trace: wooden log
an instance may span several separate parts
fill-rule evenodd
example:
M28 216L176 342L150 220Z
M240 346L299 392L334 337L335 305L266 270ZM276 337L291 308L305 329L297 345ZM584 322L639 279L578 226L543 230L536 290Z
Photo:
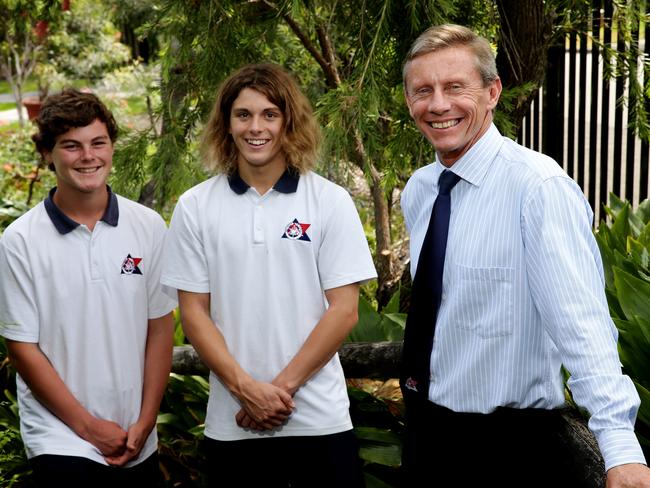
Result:
M395 378L399 376L399 368L402 346L401 342L384 342L362 343L344 343L339 352L340 358L346 378L361 378L382 379ZM190 344L185 346L178 346L174 348L172 372L180 374L194 374L207 375L208 371Z

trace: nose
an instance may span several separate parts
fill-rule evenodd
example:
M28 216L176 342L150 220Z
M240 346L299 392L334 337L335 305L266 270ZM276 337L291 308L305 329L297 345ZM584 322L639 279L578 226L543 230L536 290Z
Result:
M428 96L428 110L433 113L440 114L444 113L450 109L450 104L449 99L446 94L444 90L435 90Z
M85 160L90 160L94 159L94 151L91 145L83 145L82 148L82 159Z
M262 129L262 118L256 115L251 118L251 122L249 128L251 132L255 132L256 133L261 131Z

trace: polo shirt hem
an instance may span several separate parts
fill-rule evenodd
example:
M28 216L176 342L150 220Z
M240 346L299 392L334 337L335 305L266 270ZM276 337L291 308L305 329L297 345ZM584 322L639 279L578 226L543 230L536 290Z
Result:
M164 278L160 280L162 284L177 290L193 292L194 293L210 293L210 289L209 284L201 285L194 283L181 280L172 279L168 278Z
M360 273L358 274L350 275L333 280L329 280L323 283L323 289L327 290L351 284L355 283L364 284L376 278L378 276L375 274Z
M209 438L220 441L231 441L255 439L260 439L278 437L291 437L306 436L310 437L330 435L348 431L353 429L352 422L346 422L335 426L314 428L307 427L303 428L283 429L273 431L266 434L242 430L244 435L239 435L233 432L214 432L210 431L206 428L204 435Z
M26 455L28 460L41 455L50 455L76 457L81 457L102 465L109 466L100 453L92 453L88 450L80 449L72 449L68 446L62 446L50 446L33 449L26 449ZM146 445L136 459L131 461L122 469L127 469L137 465L144 461L157 451L157 447L155 444L153 449L146 449Z

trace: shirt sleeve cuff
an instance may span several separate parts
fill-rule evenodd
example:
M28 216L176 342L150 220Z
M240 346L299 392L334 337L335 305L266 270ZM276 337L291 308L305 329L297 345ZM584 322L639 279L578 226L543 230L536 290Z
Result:
M601 433L598 438L598 443L605 462L605 469L608 470L616 466L624 464L637 463L646 464L646 461L638 441L633 431L627 430L614 430Z

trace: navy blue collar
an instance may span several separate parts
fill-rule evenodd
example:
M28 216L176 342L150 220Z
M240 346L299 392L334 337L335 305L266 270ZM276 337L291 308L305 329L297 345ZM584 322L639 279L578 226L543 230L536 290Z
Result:
M298 172L292 169L287 168L282 175L274 185L272 188L279 192L287 194L296 192L300 176ZM250 187L241 177L237 170L233 174L228 176L228 182L231 189L238 195L244 194Z
M53 197L56 191L56 186L50 190L49 195L44 202L45 209L54 226L60 234L66 234L77 228L80 224L71 219L62 212L53 201ZM100 220L114 227L118 226L119 216L118 199L107 184L108 196L109 194L108 204L104 213Z

